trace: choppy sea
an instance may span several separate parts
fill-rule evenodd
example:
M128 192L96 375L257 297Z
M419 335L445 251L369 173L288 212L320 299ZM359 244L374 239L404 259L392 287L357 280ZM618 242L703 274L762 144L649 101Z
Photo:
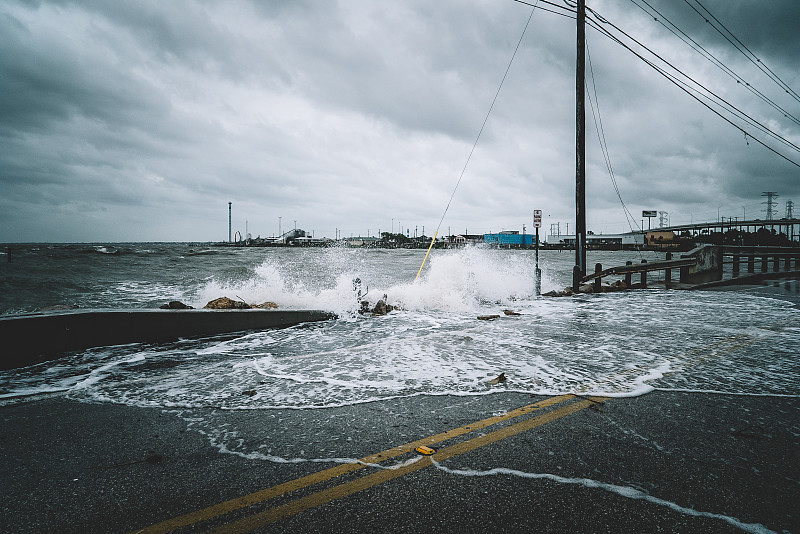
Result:
M0 402L16 402L29 396L54 393L81 400L170 408L211 407L225 409L320 408L419 395L488 395L501 390L547 395L566 393L631 396L657 389L719 392L748 395L800 395L800 288L797 281L781 281L762 286L712 291L642 290L565 298L537 297L534 291L534 251L514 251L477 247L433 251L418 280L414 280L426 251L335 248L238 248L186 243L138 243L134 244L58 244L14 245L0 253L0 315L27 312L58 304L88 308L153 308L175 299L198 308L221 295L255 304L270 300L283 308L333 310L339 319L289 328L207 339L190 339L164 344L134 344L78 351L31 367L0 372ZM573 252L540 251L543 292L570 284ZM663 259L662 253L588 252L588 263L610 266L641 259ZM354 279L372 304L384 296L399 309L381 318L359 315ZM504 372L508 381L490 386L486 381ZM477 320L477 315L499 314L493 321Z

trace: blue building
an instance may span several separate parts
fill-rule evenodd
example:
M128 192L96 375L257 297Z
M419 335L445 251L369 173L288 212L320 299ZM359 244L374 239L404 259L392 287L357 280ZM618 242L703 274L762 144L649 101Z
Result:
M484 234L484 242L487 244L497 246L533 246L535 243L535 234L521 234L517 231L502 231L504 232L496 233Z

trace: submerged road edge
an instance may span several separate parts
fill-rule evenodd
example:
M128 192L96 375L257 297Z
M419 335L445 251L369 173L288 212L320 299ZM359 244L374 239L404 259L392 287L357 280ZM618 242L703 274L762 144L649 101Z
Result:
M0 361L0 370L4 370L31 365L52 359L64 352L96 347L142 342L168 342L184 338L203 337L252 330L288 327L304 323L336 319L336 314L320 310L268 310L262 309L228 310L195 309L181 310L146 309L95 309L32 313L0 317L0 341L4 354Z

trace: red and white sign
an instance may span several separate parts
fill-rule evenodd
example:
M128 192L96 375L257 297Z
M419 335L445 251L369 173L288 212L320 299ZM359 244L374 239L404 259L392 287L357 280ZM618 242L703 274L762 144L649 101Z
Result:
M542 210L534 210L534 220L533 218L535 228L540 228L542 225Z

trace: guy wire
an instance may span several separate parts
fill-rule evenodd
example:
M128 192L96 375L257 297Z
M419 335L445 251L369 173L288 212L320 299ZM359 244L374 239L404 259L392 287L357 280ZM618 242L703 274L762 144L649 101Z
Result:
M498 88L469 154L448 202L436 230L434 238L432 240L415 279L415 281L418 279L430 252L434 244L440 228L460 183L465 173L469 163L499 95L501 89L510 69L516 55L521 45L522 41L536 9L536 5L534 5L510 60Z

